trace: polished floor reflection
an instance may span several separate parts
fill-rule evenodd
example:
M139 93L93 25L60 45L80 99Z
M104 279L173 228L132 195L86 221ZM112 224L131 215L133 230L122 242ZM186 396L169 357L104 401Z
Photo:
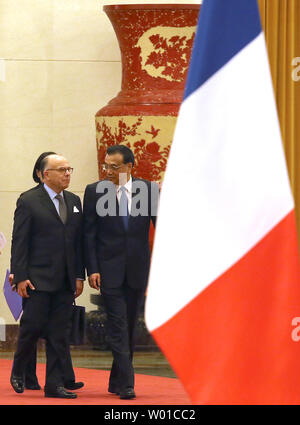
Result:
M152 352L136 351L134 357L134 367L136 373L142 374L175 378L176 376L165 357L161 352L157 351ZM71 350L73 365L75 367L80 367L92 369L96 369L109 370L112 362L112 354L108 351L94 350L89 348L81 349L78 347L72 347ZM14 352L2 351L0 354L0 358L7 359L12 359ZM45 362L45 352L43 348L38 351L38 362L43 363Z

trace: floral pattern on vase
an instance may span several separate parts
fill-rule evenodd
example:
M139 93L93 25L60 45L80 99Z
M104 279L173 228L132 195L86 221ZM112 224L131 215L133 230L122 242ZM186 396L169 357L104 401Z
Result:
M107 147L116 144L125 144L132 149L135 155L136 162L133 172L134 177L144 178L153 181L163 180L172 141L178 113L183 93L197 22L200 5L190 4L136 4L134 5L116 5L104 6L104 10L108 16L114 28L120 46L122 65L122 79L121 90L110 102L96 113L96 135L99 170L99 178L103 177L101 166L103 162Z

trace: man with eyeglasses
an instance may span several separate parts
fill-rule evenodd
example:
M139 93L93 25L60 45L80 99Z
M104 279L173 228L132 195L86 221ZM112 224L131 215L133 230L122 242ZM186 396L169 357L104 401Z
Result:
M24 389L24 374L27 359L31 356L38 338L47 325L45 397L76 398L76 394L65 390L63 383L63 375L68 347L67 332L67 325L70 321L74 296L81 295L85 274L82 253L82 212L80 198L72 193L66 190L70 183L70 177L73 170L66 159L59 155L49 155L41 161L40 169L44 184L33 190L25 192L18 199L14 217L14 223L12 241L12 262L14 266L14 282L17 286L17 291L26 301L20 323L20 329L11 376L11 384L16 393L22 393Z
M35 349L32 358L28 359L25 370L25 389L36 390L41 390L36 373L37 353ZM66 369L64 375L64 387L70 390L74 390L82 388L85 384L82 382L76 382L75 377L70 350L68 350L66 362ZM48 151L40 154L35 163L33 168L32 177L33 179L38 185L28 190L32 191L38 189L43 183L43 179L41 173L41 164L44 159L45 158L50 155L56 155L56 152ZM13 262L11 264L11 273L9 277L9 281L14 291L15 290L15 286L13 282L14 276L13 272L14 268ZM26 302L28 298L23 298L23 309ZM71 326L71 323L68 325Z
M133 178L131 172L134 165L134 154L126 145L115 145L108 148L103 167L105 174L105 179L87 186L85 191L83 211L84 217L84 240L86 267L90 286L95 289L100 290L106 309L108 322L108 335L113 357L113 362L110 375L108 389L110 393L119 395L121 399L135 399L134 382L133 357L138 316L143 303L148 277L150 261L149 234L150 222L156 223L156 209L158 198L158 185L145 180ZM106 209L105 205L111 203L111 207Z

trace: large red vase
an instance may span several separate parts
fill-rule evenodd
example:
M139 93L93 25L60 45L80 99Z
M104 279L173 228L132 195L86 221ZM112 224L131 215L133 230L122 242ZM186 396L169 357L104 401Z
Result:
M99 177L102 177L100 164L103 163L107 147L114 144L126 144L132 149L135 155L136 164L132 175L150 180L162 180L172 140L177 116L183 93L197 22L200 5L190 4L137 4L135 5L116 5L104 6L104 10L112 23L118 40L121 53L122 67L122 82L121 89L117 96L96 113L96 133L99 169Z

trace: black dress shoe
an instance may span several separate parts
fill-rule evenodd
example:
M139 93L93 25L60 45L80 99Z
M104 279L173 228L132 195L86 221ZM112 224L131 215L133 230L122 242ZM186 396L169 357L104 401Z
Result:
M68 399L73 399L77 398L77 394L70 392L66 391L64 387L58 387L55 389L50 389L52 390L45 389L45 397L61 398Z
M64 388L68 389L69 390L77 390L83 387L84 385L84 383L82 382L69 381L64 384Z
M25 388L31 390L41 390L41 386L37 383L25 383Z
M41 388L41 386L39 384L37 376L31 375L26 376L26 373L25 376L25 389L34 390L40 390Z
M10 380L10 382L13 388L16 393L23 393L24 391L24 381L23 377L20 377L12 374Z
M113 387L109 387L108 389L108 393L109 392L113 394L119 395L120 394L120 390L117 388Z
M136 397L136 395L133 388L132 387L128 387L121 391L120 392L120 399L132 399Z

